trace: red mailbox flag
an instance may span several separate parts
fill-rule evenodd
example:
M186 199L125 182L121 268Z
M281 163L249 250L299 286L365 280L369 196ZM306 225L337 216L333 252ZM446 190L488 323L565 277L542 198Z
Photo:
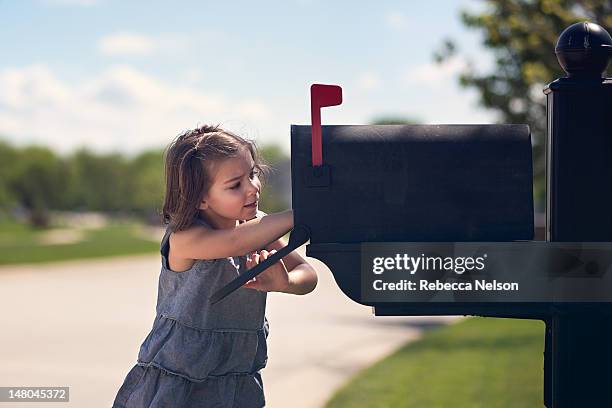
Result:
M323 107L336 106L342 104L342 90L340 86L336 85L312 84L310 89L311 93L311 122L312 134L312 166L322 166L322 140L321 136L322 132L321 127L321 120L320 109Z

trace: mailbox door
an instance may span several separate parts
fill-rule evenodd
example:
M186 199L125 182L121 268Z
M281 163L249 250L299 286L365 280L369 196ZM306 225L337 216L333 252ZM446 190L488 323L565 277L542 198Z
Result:
M292 177L292 203L295 223L310 227L310 243L343 243L417 241L501 241L533 239L532 149L529 127L525 125L422 125L322 126L323 168L313 168L311 160L311 127L292 125L291 130Z

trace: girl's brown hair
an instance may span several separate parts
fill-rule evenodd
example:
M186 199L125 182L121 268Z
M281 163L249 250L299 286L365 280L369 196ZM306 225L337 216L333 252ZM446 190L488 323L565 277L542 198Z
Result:
M197 216L200 203L212 184L212 176L211 171L215 162L227 158L239 156L241 149L247 148L253 159L255 168L262 177L262 188L265 181L265 177L270 168L264 162L258 152L254 141L244 138L215 126L205 125L178 135L167 148L164 153L166 189L162 215L164 224L169 225L173 231L179 231L189 227Z

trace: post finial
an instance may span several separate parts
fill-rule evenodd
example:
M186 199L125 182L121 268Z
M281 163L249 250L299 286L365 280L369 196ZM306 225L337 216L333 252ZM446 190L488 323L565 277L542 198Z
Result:
M596 78L601 78L607 67L612 56L612 38L608 32L601 26L597 24L585 21L573 24L566 28L561 34L554 50L560 65L569 77Z

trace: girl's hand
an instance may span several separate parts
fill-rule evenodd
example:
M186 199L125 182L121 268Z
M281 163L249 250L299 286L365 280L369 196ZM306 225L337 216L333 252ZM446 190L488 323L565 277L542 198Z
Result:
M287 270L282 260L282 259L243 285L242 287L254 289L261 291L270 292L274 291L281 292L286 291L289 285L289 278ZM246 268L250 269L276 252L276 249L269 252L266 250L262 250L259 255L257 252L247 255Z

